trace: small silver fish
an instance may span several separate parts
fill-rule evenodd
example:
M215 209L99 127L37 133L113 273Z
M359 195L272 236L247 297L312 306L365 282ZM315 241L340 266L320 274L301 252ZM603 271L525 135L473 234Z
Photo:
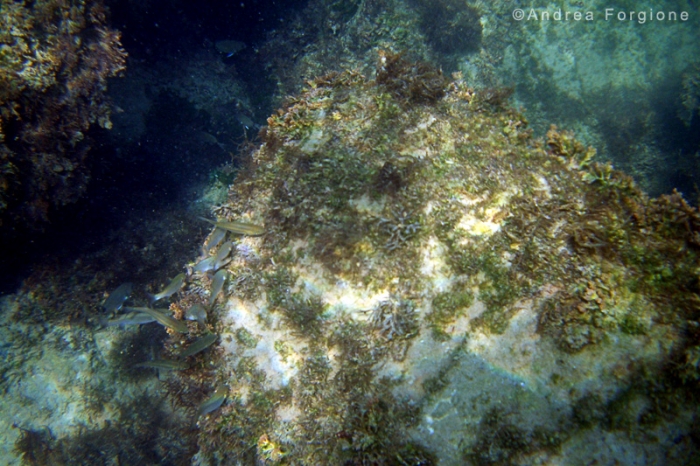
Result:
M201 304L195 304L186 311L185 316L188 320L196 320L200 325L205 326L206 324L207 312Z
M220 53L225 54L228 58L234 55L238 52L246 48L246 44L240 41L232 40L221 40L214 43L215 47Z
M206 400L200 404L199 410L199 414L204 415L214 411L222 405L226 398L228 390L225 386L219 386L211 397Z
M215 260L215 256L211 256L197 263L192 269L194 272L205 273L213 269L214 269L216 261Z
M164 309L154 309L146 307L138 307L136 308L128 308L128 310L146 313L153 317L160 324L180 333L187 333L189 330L186 323L176 319L167 314L171 311Z
M179 353L179 357L186 357L194 355L204 350L213 344L218 339L218 335L212 333L203 336L198 339L191 344L185 349Z
M133 288L133 284L129 282L122 284L113 291L106 299L103 304L103 308L109 313L116 312L122 307L124 302L128 299L131 293Z
M219 142L215 136L211 134L204 131L199 131L196 135L196 139L205 144L211 144L219 146L222 150L222 151L226 152L226 148L223 143Z
M191 367L187 363L183 361L171 360L152 360L137 364L136 363L133 367L151 368L163 370L185 370Z
M116 326L139 325L154 322L156 318L154 318L148 314L141 312L129 312L113 319L108 320L105 324L107 326Z
M204 252L208 252L214 247L215 247L223 240L226 235L226 230L221 228L216 227L212 232L207 240L204 245Z
M240 112L236 113L236 118L241 125L247 130L259 130L261 125L256 124L251 118L244 114Z
M224 269L222 269L215 274L211 284L210 296L209 305L213 305L218 295L221 291L226 280L228 276L228 272Z
M225 243L220 247L215 256L214 265L214 270L221 268L226 263L226 259L230 253L232 248L232 242L229 241Z
M167 297L171 296L180 290L183 286L185 282L185 273L180 273L160 292L154 295L150 295L152 303Z
M244 222L215 221L202 217L199 218L225 230L238 234L253 236L261 236L266 232L262 226Z

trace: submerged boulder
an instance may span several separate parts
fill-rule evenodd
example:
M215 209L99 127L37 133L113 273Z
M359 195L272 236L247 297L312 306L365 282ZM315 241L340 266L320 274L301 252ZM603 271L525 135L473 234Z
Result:
M261 131L262 141L215 215L226 220L264 225L263 236L235 236L227 292L216 301L211 315L222 339L215 366L176 375L183 386L210 379L212 388L228 386L227 400L221 408L200 418L200 460L207 465L249 460L303 464L529 464L556 460L562 464L678 460L696 451L690 434L698 402L688 396L698 383L698 265L700 217L677 193L651 200L627 176L592 160L595 152L552 126L545 140L534 139L523 115L504 105L508 91L474 91L457 75L449 81L436 69L383 53L373 80L349 71L312 80L300 96L289 99ZM200 278L184 293L184 302L207 299L208 278Z

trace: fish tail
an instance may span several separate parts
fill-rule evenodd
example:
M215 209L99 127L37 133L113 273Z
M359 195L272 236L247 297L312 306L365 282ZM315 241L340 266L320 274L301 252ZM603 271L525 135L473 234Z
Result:
M198 218L211 224L216 225L216 222L210 219L204 218L206 217L198 217Z

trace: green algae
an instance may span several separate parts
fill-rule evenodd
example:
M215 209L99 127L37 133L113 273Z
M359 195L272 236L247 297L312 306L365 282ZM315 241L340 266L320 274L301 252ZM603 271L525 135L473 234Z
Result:
M242 284L219 311L220 326L235 325L235 341L219 374L231 384L231 400L203 427L202 453L218 463L222 449L233 452L225 460L259 458L299 458L303 462L430 462L433 454L406 433L420 423L420 402L406 400L421 392L430 401L448 391L461 354L480 350L476 345L511 338L528 328L530 340L549 342L559 358L586 354L591 347L603 352L617 338L651 341L663 334L654 324L657 318L673 326L692 316L699 273L695 264L700 216L677 195L650 200L623 174L590 162L593 153L569 134L551 127L544 142L534 139L525 119L502 103L508 91L475 92L459 79L451 83L423 66L408 66L401 56L381 54L378 83L351 72L327 75L310 82L301 97L288 99L261 133L263 144L253 155L254 170L241 175L225 207L230 216L266 225L265 237L244 239L260 258L255 264L235 259L226 266L236 283ZM511 461L531 453L554 451L565 439L548 426L524 427L525 418L495 410L483 412L479 427L462 450L462 458L474 462ZM579 371L545 371L548 361L530 369L557 389L576 386ZM441 359L424 375L420 360L444 353L442 345L457 350L452 362ZM617 380L631 380L631 368L609 368ZM510 367L507 360L490 359L492 363ZM520 361L514 372L533 365ZM416 348L427 348L425 355L410 353ZM530 315L527 327L518 320ZM426 89L411 89L423 81Z
M474 300L474 294L468 289L462 288L439 293L432 299L432 311L426 315L426 321L430 323L433 333L435 337L444 339L448 338L445 332L446 326L454 323L456 319L464 314L465 310L473 304Z
M254 336L248 331L244 328L238 328L235 333L235 337L237 342L245 347L249 348L253 348L257 345L258 339Z

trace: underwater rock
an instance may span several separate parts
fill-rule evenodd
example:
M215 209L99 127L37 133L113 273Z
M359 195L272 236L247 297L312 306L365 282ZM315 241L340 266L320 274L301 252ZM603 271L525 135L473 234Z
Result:
M553 127L544 141L533 138L523 115L472 89L457 74L452 82L438 80L421 65L402 64L401 57L381 54L378 82L354 72L335 73L309 82L302 95L289 99L261 132L263 142L214 215L265 226L259 237L240 237L236 249L244 248L260 260L248 261L239 253L225 267L233 286L211 314L221 339L216 386L228 386L227 401L200 422L199 458L209 464L256 461L276 463L284 456L300 464L523 464L655 461L680 452L673 439L689 438L697 402L680 403L699 382L697 367L682 362L700 343L699 333L687 333L698 318L700 215L677 194L650 199L626 175L591 160L596 152ZM429 98L412 99L410 93L396 92L396 82L420 86L421 75L428 77ZM195 278L193 291L207 286L207 279ZM196 374L178 374L185 386ZM386 62L394 63L394 76L387 76ZM683 446L694 452L691 439Z
M106 26L108 11L101 0L77 1L42 0L34 2L20 2L1 0L2 22L0 41L3 45L0 57L0 224L3 237L16 238L26 231L35 231L44 227L52 212L76 201L84 194L90 177L90 140L88 130L96 125L111 130L109 101L106 95L108 78L120 75L125 68L126 52L121 48L120 32Z

